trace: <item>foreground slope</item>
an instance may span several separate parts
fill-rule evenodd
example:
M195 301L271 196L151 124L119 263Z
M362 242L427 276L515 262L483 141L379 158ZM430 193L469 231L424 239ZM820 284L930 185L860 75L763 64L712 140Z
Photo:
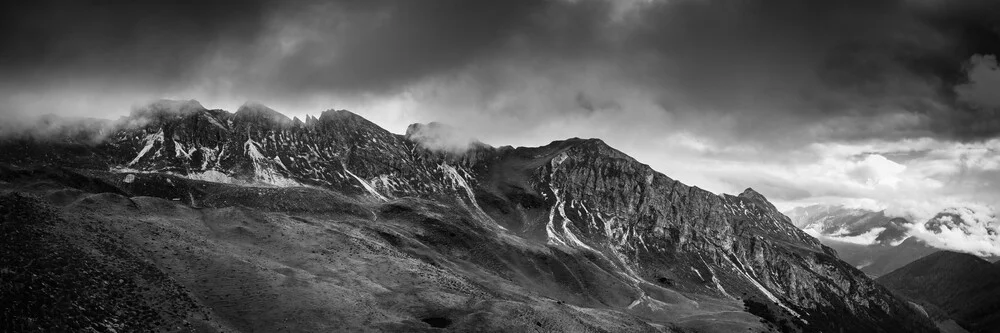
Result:
M4 299L26 299L6 305L6 319L18 319L4 327L58 329L60 324L63 312L33 312L35 307L46 308L46 295L84 295L85 303L70 298L67 306L84 306L85 313L70 319L103 332L110 327L130 330L259 331L394 331L417 332L444 328L456 331L620 332L741 331L769 330L738 301L662 289L657 291L670 315L654 320L631 314L624 307L637 295L614 264L597 257L565 252L494 231L469 215L464 209L418 198L406 198L383 202L358 200L322 189L233 186L151 174L138 175L134 181L205 189L205 195L195 197L195 205L133 193L89 193L51 175L54 171L7 170L0 200L29 216L45 216L36 220L63 238L23 238L18 251L4 252L4 280L15 284L4 286ZM73 243L104 239L137 252L87 248L69 252L92 253L94 263L78 272L60 267L75 256L50 264L50 256L39 252L80 236ZM58 172L99 184L112 184L118 174ZM136 302L137 316L121 313L108 305L125 306ZM56 283L21 284L17 281L35 281L35 276L55 276ZM74 280L97 273L95 283L79 285ZM112 269L122 260L143 271ZM151 290L148 276L165 278ZM170 294L154 288L169 288Z
M835 253L796 227L760 194L750 189L736 196L718 195L670 179L598 140L570 139L535 148L472 146L465 153L439 152L383 129L347 111L325 111L319 118L289 119L261 105L248 104L235 113L204 109L189 101L180 108L153 106L130 117L144 119L140 126L115 128L99 145L11 140L4 177L6 191L32 194L61 210L66 221L89 217L118 232L218 316L217 326L245 330L256 326L279 330L321 330L333 327L394 331L445 327L459 330L624 331L839 331L906 332L935 331L930 319L837 257ZM41 144L63 149L64 154L38 154Z
M997 332L1000 328L1000 267L973 255L946 251L940 251L915 261L878 279L880 283L913 300L940 309L960 325L972 332Z
M4 319L0 324L0 331L11 332L40 331L141 331L154 326L169 330L217 330L225 328L217 322L213 313L167 274L145 259L142 251L133 244L117 242L123 235L114 232L103 222L87 219L78 219L72 223L65 221L59 212L34 197L17 194L0 195L0 253L0 286L4 300L0 306Z

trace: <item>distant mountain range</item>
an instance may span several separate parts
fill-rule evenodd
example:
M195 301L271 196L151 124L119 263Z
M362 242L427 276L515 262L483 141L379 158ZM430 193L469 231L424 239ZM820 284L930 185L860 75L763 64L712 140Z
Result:
M903 218L887 216L884 211L872 211L861 209L829 205L814 205L805 207L799 207L785 213L797 227L804 229L812 234L837 239L841 241L865 245L893 245L898 244L907 237L906 228L910 222Z
M441 125L413 125L405 135L394 134L345 109L324 111L319 117L289 118L265 106L249 102L235 112L206 109L194 101L160 101L106 125L21 133L0 140L0 213L5 243L0 254L1 330L82 331L177 331L186 328L203 331L453 331L678 332L936 332L931 318L838 257L834 251L795 226L762 195L750 188L737 195L716 194L676 181L597 139L566 139L538 147L494 147L473 141L454 141Z
M995 220L988 217L978 217L975 211L968 208L953 208L944 210L923 223L914 223L903 217L888 216L884 211L875 211L831 205L814 205L793 209L785 213L797 227L801 228L838 252L839 257L872 276L880 276L903 266L919 258L937 251L952 249L943 237L957 237L977 236L988 239L993 238L997 243L996 247L1000 249L1000 237L997 236ZM998 257L987 254L978 253L989 260L996 260ZM915 237L915 231L919 231L920 237ZM942 237L941 241L935 241L938 236Z

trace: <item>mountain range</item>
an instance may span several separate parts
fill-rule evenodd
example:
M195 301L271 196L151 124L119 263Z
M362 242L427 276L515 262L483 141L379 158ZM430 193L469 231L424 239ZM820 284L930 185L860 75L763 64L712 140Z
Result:
M936 214L922 223L915 223L908 218L888 215L885 211L877 211L833 205L813 205L796 208L785 212L796 226L819 239L822 243L836 250L839 257L870 275L877 277L888 273L920 258L941 250L956 250L953 240L949 241L944 236L969 238L979 236L983 238L997 238L995 219L980 216L971 208L948 208ZM995 255L988 253L975 253L990 261L1000 259ZM967 243L975 243L968 239Z
M737 195L716 194L678 182L596 139L568 139L537 147L494 147L473 141L445 150L431 140L443 126L413 124L405 135L394 134L347 110L331 110L294 120L260 104L248 103L234 112L206 109L194 101L159 101L117 121L36 135L23 133L3 138L0 174L0 209L5 240L0 266L5 330L69 330L126 331L151 330L230 331L453 331L846 332L937 332L930 316L837 256L837 252L797 227L761 194L749 188Z

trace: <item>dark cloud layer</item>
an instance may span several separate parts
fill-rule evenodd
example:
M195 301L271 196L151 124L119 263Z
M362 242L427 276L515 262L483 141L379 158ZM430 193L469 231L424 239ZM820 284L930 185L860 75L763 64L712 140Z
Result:
M510 77L504 73L513 69L574 87L572 73L598 67L603 80L646 92L653 102L680 122L711 123L720 118L729 121L728 135L767 141L779 140L789 128L833 140L930 136L964 140L994 137L1000 132L995 106L967 103L955 89L969 84L970 61L974 56L1000 54L1000 3L995 1L893 0L802 1L790 0L691 0L616 2L595 0L401 1L270 2L266 1L152 2L148 1L28 2L4 5L0 19L2 88L17 85L24 89L46 89L64 78L87 78L99 84L140 86L156 89L198 84L270 98L294 98L317 94L352 95L393 95L428 81L464 77L460 84L488 97L508 93L533 77ZM581 87L564 99L582 114L623 107L626 97Z
M0 54L0 67L10 81L13 75L43 81L54 78L80 76L98 78L109 77L126 79L170 82L183 79L214 50L225 45L248 45L261 35L266 13L264 3L249 1L39 1L4 2L0 10L0 41L5 48Z
M859 128L880 120L877 116L895 113L909 113L919 118L919 127L944 135L965 138L992 136L998 128L974 130L974 122L982 116L978 111L961 105L954 99L953 88L966 78L964 66L974 54L994 52L1000 44L996 29L997 3L983 1L954 4L950 2L881 0L871 1L776 1L673 1L660 4L644 14L649 24L641 28L633 48L651 47L655 55L653 80L663 86L681 90L679 107L694 106L703 110L726 112L739 110L750 113L748 131L756 131L774 121L789 122L781 125L801 126L837 117L852 117ZM834 128L837 136L872 135L869 131L846 131ZM880 135L912 135L911 125Z
M515 31L529 24L531 15L545 8L546 3L530 0L498 1L477 1L447 0L443 1L376 1L363 3L331 4L296 8L286 14L288 20L310 22L304 29L320 31L318 35L298 42L293 53L281 59L275 77L293 89L319 90L328 89L355 91L379 91L400 86L423 77L460 68L492 52L500 52L505 45L504 41Z

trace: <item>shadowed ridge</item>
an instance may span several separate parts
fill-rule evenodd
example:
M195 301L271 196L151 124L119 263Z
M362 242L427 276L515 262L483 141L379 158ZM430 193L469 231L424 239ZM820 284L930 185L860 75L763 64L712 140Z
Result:
M996 327L1000 327L1000 288L1000 270L998 266L974 255L948 251L939 251L926 256L881 277L876 280L896 292L921 304L930 304L944 311L961 326L972 332L995 332Z
M182 100L160 99L144 106L133 108L128 118L138 118L147 117L161 119L175 117L179 117L206 110L197 100Z
M347 110L337 110L331 109L322 112L319 118L312 118L316 120L312 122L306 120L307 125L311 123L324 128L334 128L339 132L349 132L358 134L365 133L381 136L389 135L402 137L394 134L361 116Z
M337 121L362 122L373 125L376 125L363 117L345 109L338 110L332 109L328 109L330 110L323 111L318 119L320 122Z
M949 251L938 251L917 260L893 272L886 275L887 278L895 274L905 273L913 275L921 275L944 272L957 272L970 269L979 270L989 269L990 263L983 259L972 254Z
M292 120L283 114L272 109L262 104L256 102L248 101L241 106L234 114L234 119L236 122L249 123L263 123L282 126L292 124Z
M623 160L629 163L634 163L644 168L653 169L646 164L642 163L629 155L609 145L603 140L596 138L584 138L574 137L569 139L553 141L547 145L538 147L518 147L517 150L530 150L528 151L539 150L547 151L556 150L566 150L572 153L579 153L596 157L602 157Z
M738 195L738 197L744 198L756 201L763 203L769 203L767 199L761 194L753 189L748 187L748 188Z

